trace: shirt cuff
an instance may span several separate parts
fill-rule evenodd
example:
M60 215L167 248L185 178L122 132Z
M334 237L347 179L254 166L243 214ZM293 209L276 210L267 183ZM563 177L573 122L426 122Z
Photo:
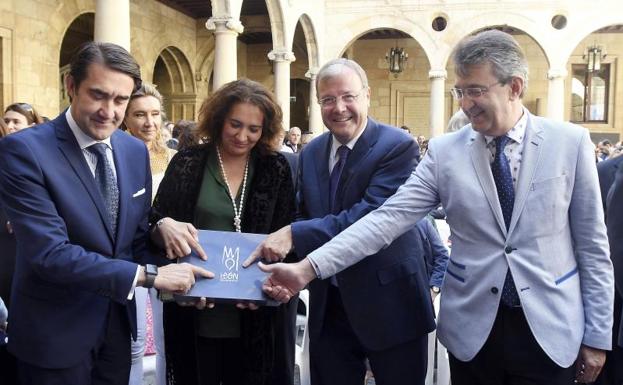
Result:
M316 276L316 278L321 279L325 279L321 276L320 271L320 270L317 264L313 259L308 257L307 259L308 259L312 267L315 272Z
M127 300L132 300L134 296L134 294L138 279L140 271L141 266L137 266L136 274L135 275L132 286L129 293L127 297Z

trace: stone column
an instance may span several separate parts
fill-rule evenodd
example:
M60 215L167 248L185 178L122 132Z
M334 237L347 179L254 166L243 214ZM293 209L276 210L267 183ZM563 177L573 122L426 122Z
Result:
M244 31L241 22L232 18L212 17L206 23L206 28L213 31L215 38L215 58L213 74L213 90L216 90L226 83L237 79L237 36Z
M94 27L94 41L99 42L105 42L114 43L121 46L130 52L130 11L129 0L97 0L96 5Z
M547 107L547 117L556 120L564 121L564 109L565 91L564 82L567 75L567 70L563 68L557 69L550 69L547 74L549 81L549 85Z
M309 111L309 129L310 133L312 133L314 137L322 133L325 129L322 121L320 109L320 105L318 104L316 90L316 77L319 69L315 67L309 69L305 75L310 81Z
M447 76L447 70L431 70L429 73L429 78L431 82L430 105L430 136L433 137L443 134L445 131L444 117L445 119L445 80Z
M284 129L289 130L290 126L290 63L296 60L294 55L291 51L285 50L273 50L268 53L268 58L274 63L274 82L275 96L282 109L283 115L283 125Z

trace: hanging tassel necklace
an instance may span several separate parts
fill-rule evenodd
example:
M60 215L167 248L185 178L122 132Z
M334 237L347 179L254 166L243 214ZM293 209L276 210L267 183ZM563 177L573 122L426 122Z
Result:
M217 154L222 175L232 202L234 214L234 224L236 232L241 232L241 216L243 208L244 198L246 188L248 172L249 162L249 156L247 156L241 193L240 206L237 205L235 197L232 192L225 170L220 151L218 147L216 147Z

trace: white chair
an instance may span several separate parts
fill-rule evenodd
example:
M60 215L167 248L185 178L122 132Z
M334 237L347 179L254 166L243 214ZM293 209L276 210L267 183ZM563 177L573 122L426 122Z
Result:
M309 342L308 319L310 313L309 300L309 294L308 290L302 290L299 294L299 300L305 305L306 311L306 315L297 315L296 321L297 341L295 348L295 364L299 369L299 385L310 385L310 375L309 352ZM298 336L301 331L303 335L299 346L298 340Z

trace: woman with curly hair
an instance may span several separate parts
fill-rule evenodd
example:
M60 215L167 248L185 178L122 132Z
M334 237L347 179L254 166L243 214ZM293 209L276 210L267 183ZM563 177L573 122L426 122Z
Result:
M151 238L154 242L165 249L169 258L182 257L198 247L194 235L196 229L253 233L270 233L290 223L294 213L294 192L288 164L284 157L273 150L273 142L281 129L282 113L272 94L261 84L242 78L225 85L205 101L200 111L198 129L200 137L207 138L207 143L192 146L177 153L171 162L155 198L151 222L156 224ZM249 385L256 384L292 384L294 346L284 342L290 327L293 314L288 306L264 307L253 310L234 305L205 306L205 300L197 307L186 307L173 303L164 303L165 346L167 362L167 378L170 383L190 385L197 384Z

